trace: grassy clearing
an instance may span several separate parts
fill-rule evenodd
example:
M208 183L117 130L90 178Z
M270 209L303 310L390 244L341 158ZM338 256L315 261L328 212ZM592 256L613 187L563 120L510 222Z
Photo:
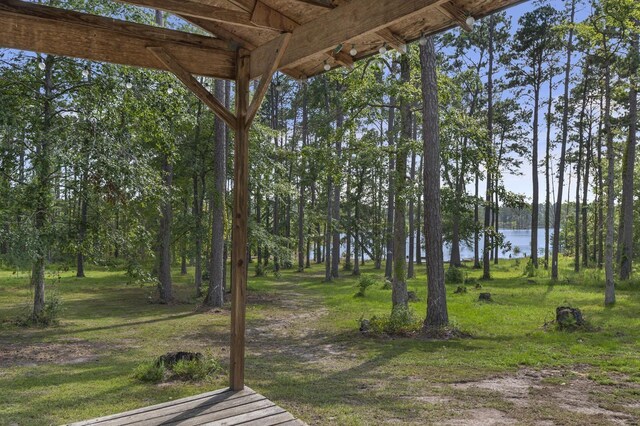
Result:
M450 317L458 328L473 335L471 339L436 341L361 337L357 330L359 318L390 313L390 290L383 289L384 279L367 264L362 272L375 280L363 297L355 297L360 279L349 276L324 284L321 265L300 274L284 270L281 278L251 278L248 318L247 384L312 424L376 424L393 421L421 424L477 416L487 421L507 421L512 418L525 423L540 419L566 424L606 424L618 415L622 420L640 416L640 322L640 286L635 282L618 284L616 307L603 308L603 277L594 269L574 275L565 263L561 281L553 285L543 271L535 278L523 277L524 266L508 260L493 269L494 279L476 290L474 280L480 273L465 267L468 293L453 294L459 284L447 285ZM18 316L30 297L28 277L0 271L0 389L0 425L56 424L108 414L225 387L228 350L229 310L198 312L188 276L175 276L180 303L168 307L147 302L153 288L127 285L122 271L91 270L85 279L76 279L69 272L50 279L63 304L60 325L48 329L18 327L8 321ZM134 378L136 367L162 354L179 350L208 353L222 362L222 371L199 381L173 381L161 384L145 383ZM556 306L577 306L598 331L570 333L543 330L543 324L553 319ZM425 275L409 281L409 287L421 300L411 305L417 316L425 316ZM494 303L477 302L480 291L492 293ZM524 383L529 385L525 395L520 395ZM570 396L580 386L584 392ZM575 401L567 407L563 400Z

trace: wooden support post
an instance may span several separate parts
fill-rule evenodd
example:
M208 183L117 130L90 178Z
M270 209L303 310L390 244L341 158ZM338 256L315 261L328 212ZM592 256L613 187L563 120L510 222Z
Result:
M248 206L249 202L248 177L249 170L248 161L249 130L251 123L247 121L247 115L249 103L250 81L249 75L250 67L250 60L249 53L239 48L237 63L236 92L236 110L237 124L235 136L234 177L234 199L232 241L232 285L231 318L230 382L230 388L235 391L244 390L245 326L247 291L247 252L248 230Z

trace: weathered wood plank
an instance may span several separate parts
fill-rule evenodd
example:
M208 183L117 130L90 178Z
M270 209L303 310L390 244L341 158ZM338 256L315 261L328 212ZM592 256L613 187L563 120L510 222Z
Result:
M222 426L239 425L254 420L267 418L271 416L277 415L285 412L285 410L275 405L270 407L266 407L255 411L240 413L234 416L214 421L208 421L200 424L210 426Z
M1 0L0 5L0 47L34 51L51 54L140 67L167 70L164 64L145 49L149 45L161 46L173 55L192 74L228 79L233 79L235 75L235 52L230 51L228 43L212 38L118 20L15 0Z
M176 400L128 411L100 417L89 420L73 423L68 426L82 426L91 425L122 417L133 414L141 414L166 407L179 406L184 403L195 402L218 395L221 395L226 393L233 394L231 390L227 388L218 390ZM247 394L256 393L248 387L244 389Z
M99 426L119 426L133 424L137 426L153 426L168 423L183 422L194 417L219 412L252 403L262 401L268 401L264 396L254 393L248 393L244 391L227 393L191 403L171 406L140 414L136 414L105 422L100 423Z
M171 421L161 424L168 426L172 425L187 426L194 426L213 423L214 422L227 422L229 419L238 417L250 413L255 413L274 408L284 411L282 408L276 406L272 401L265 399L247 404L218 411L219 412L206 413L192 417L187 420L175 421L176 422Z
M267 417L254 420L243 423L242 422L242 426L270 426L279 425L287 421L295 420L294 419L293 415L285 411L285 412Z

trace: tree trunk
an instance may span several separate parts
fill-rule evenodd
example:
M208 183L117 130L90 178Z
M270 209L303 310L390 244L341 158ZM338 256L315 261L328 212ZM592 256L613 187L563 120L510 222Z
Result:
M411 192L409 206L409 246L407 279L415 278L414 264L415 256L415 239L414 202L413 189ZM411 161L411 166L410 175L411 179L410 183L410 187L413 188L415 184L416 168L416 153L412 148ZM414 135L413 140L417 139Z
M574 247L575 245L574 262L574 271L579 273L580 267L581 239L581 215L580 194L582 171L584 160L585 143L584 142L584 131L586 110L588 89L588 81L587 77L589 73L589 66L587 65L583 72L584 79L583 84L582 101L579 119L578 152L578 160L576 170L576 177L575 210Z
M388 129L389 163L389 181L388 186L387 209L386 244L385 278L391 279L393 273L392 269L393 255L393 235L394 213L395 187L395 103L395 98L391 96L388 120Z
M638 68L640 60L639 45L639 35L635 34L632 41L629 54L630 58L630 71L629 110L629 134L623 162L623 175L622 204L624 207L621 220L623 226L623 230L621 234L621 252L620 275L620 280L627 280L631 277L633 254L633 220L634 208L633 204L634 188L634 176L637 136L637 96Z
M415 223L416 229L415 251L416 255L416 265L422 265L422 239L421 234L422 202L423 195L422 184L418 184L418 200ZM418 174L419 180L423 177L423 162L420 157L420 165L418 170Z
M209 274L209 286L205 304L211 307L222 307L224 303L224 243L225 239L224 232L226 168L226 135L223 121L216 115L214 121L215 132L214 139L214 160L213 164L214 186L212 193L211 203L213 216L211 242L211 252ZM216 98L223 102L225 94L224 80L215 80L214 89Z
M423 106L423 128L424 150L423 154L424 174L425 236L427 256L427 313L424 325L426 329L441 327L448 325L448 315L446 299L446 291L444 279L444 266L442 250L442 236L440 188L440 155L437 78L436 69L436 55L433 37L429 37L425 46L420 46L421 76L422 81L421 88L424 101Z
M161 214L159 232L159 238L158 257L159 261L158 268L159 290L160 303L168 303L173 301L173 291L171 273L171 257L172 223L173 213L171 199L173 175L173 166L172 161L167 154L162 154L162 172L163 184L166 192L164 198L161 202Z
M561 151L558 178L558 187L557 202L555 207L554 224L552 262L552 267L551 280L558 280L558 267L560 244L560 233L562 200L564 185L564 180L566 157L566 149L568 137L568 131L569 99L571 64L571 57L573 49L573 24L575 16L575 10L576 0L572 0L571 7L570 28L568 38L564 88L562 128L562 136Z
M553 94L553 73L550 73L549 78L549 85L548 106L546 120L546 142L545 165L545 232L544 268L548 270L549 262L550 244L551 192L551 140L552 118Z
M607 144L607 203L605 257L605 305L611 305L615 303L614 263L614 218L615 208L614 197L615 199L614 187L615 155L613 141L613 133L611 127L611 74L609 62L605 62L605 121L604 125Z
M406 243L407 239L406 230L406 219L407 197L408 191L406 174L407 176L408 145L412 135L411 122L411 107L407 99L403 97L400 101L401 129L401 134L397 145L396 156L394 216L393 249L393 278L392 297L393 309L408 308L407 282ZM402 55L400 61L400 83L407 85L410 81L410 67L408 55Z
M490 271L490 234L489 229L491 217L492 191L492 168L491 159L493 155L493 82L494 56L494 43L495 21L493 14L489 22L489 42L488 81L487 85L488 99L488 115L487 126L488 138L486 153L486 204L485 208L483 260L483 279L487 280L491 278Z

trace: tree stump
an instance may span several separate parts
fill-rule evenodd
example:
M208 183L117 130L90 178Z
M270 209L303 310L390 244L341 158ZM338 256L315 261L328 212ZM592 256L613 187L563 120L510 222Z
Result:
M370 331L370 321L366 319L362 319L360 322L360 326L359 331L363 334L368 334Z
M491 293L480 293L479 296L479 301L484 301L488 302L492 301L492 298Z
M454 294L462 294L467 293L467 288L464 286L458 286L454 292Z
M419 300L416 293L413 291L408 291L408 301L411 302L415 302L419 301Z
M585 326L585 321L580 310L581 309L562 306L556 308L556 323L558 328L562 330L570 330Z

